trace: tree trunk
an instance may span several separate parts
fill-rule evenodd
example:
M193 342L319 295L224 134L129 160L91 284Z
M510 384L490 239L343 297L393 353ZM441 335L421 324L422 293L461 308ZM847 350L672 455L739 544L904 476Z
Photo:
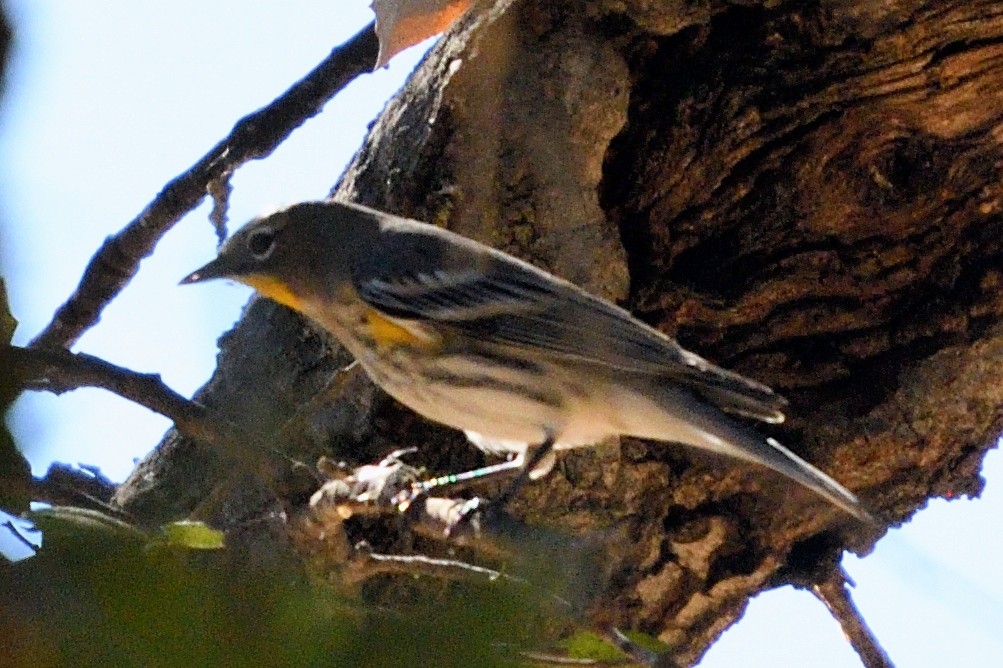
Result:
M790 420L772 435L852 489L892 524L904 521L929 498L979 494L979 464L999 432L1003 382L1001 160L1003 122L1003 2L822 2L545 2L525 0L496 20L477 14L437 45L381 116L333 194L441 225L517 255L617 302L703 356L770 385L791 399ZM673 445L626 440L617 445L569 453L550 477L526 487L511 509L529 523L602 539L604 565L587 611L590 622L641 629L673 645L679 663L692 664L760 591L792 581L802 582L846 548L864 554L881 535L759 469L702 458ZM197 398L257 434L283 430L275 449L309 464L322 454L367 464L394 448L417 444L416 460L437 472L466 469L482 459L458 434L423 421L388 399L358 372L337 373L351 359L330 340L278 305L258 299L221 343L220 368ZM221 524L232 525L280 499L287 508L302 502L304 490L291 482L219 485L232 468L221 456L173 433L118 491L119 504L149 522L188 513L198 504ZM365 532L347 524L353 541Z

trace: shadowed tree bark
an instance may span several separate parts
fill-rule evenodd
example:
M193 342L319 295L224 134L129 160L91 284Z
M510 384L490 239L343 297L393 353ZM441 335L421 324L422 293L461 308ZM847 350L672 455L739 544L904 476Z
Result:
M526 0L496 20L474 14L437 45L379 119L332 194L441 225L517 255L616 301L707 358L771 385L791 400L790 420L770 433L857 493L893 525L902 522L930 498L979 494L979 464L1000 430L1003 370L1003 235L1001 157L1003 134L1003 3L842 0L807 2L542 2ZM588 622L644 630L672 645L677 662L690 665L743 611L751 595L788 582L808 583L845 548L865 554L880 535L762 470L705 458L671 445L628 440L566 455L552 476L526 487L510 509L527 523L595 539L602 547L601 567L589 574ZM419 446L413 461L436 471L459 471L483 460L459 435L416 418L373 387L338 346L280 305L257 299L220 343L219 369L197 398L248 432L282 432L265 455L275 463L275 480L244 476L235 483L230 462L215 451L172 433L117 492L117 504L147 523L195 512L232 528L270 508L298 508L312 486L286 473L325 454L362 464L398 447ZM347 522L334 558L310 531L293 532L293 547L331 567L361 538L392 548L410 547L396 523Z

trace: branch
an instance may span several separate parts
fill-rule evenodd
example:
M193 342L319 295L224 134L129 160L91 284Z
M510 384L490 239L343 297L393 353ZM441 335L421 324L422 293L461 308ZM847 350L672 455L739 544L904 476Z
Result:
M138 373L89 355L57 350L3 346L0 350L0 357L7 357L14 374L16 383L24 388L61 394L82 387L95 387L105 389L145 407L172 420L180 431L192 438L215 445L225 445L230 441L210 418L206 408L178 394L163 383L159 375Z
M117 487L95 467L82 467L77 468L58 462L50 466L44 477L33 479L32 496L34 500L46 502L59 507L65 505L95 509L103 512L120 513L117 509L111 508L110 501Z
M33 552L38 552L39 546L33 543L26 538L24 536L11 520L8 520L3 523L3 528L7 529L11 534L25 546Z
M159 375L139 373L90 355L58 349L24 348L0 345L0 360L13 371L15 387L58 394L84 387L94 387L107 390L172 420L178 431L194 441L203 443L226 455L244 469L272 481L274 473L259 457L267 443L282 437L283 429L271 434L250 433L200 404L182 396L163 383ZM36 482L35 493L55 493L53 486L46 487L44 479ZM94 497L89 505L107 511L100 498ZM338 374L331 382L332 386L343 381L344 374Z
M326 102L357 76L372 69L378 55L378 43L372 22L346 43L334 49L324 61L270 104L238 121L228 136L215 146L187 171L173 179L138 216L117 234L108 237L90 261L75 292L57 311L52 320L30 345L39 348L68 347L98 321L102 310L129 282L138 270L139 263L151 254L160 238L182 217L199 205L212 184L225 179L244 162L266 157L300 125L321 111Z
M178 431L194 441L203 443L231 458L244 469L271 480L269 471L255 456L260 439L248 434L232 423L213 413L199 403L187 399L164 384L158 374L143 374L110 363L94 356L58 349L22 348L11 346L0 346L0 359L5 358L13 372L15 385L27 389L59 394L83 387L95 387L107 390L172 420ZM108 508L98 499L90 499L87 505L108 512ZM52 493L54 489L38 482L34 491L40 494Z
M863 619L851 598L847 586L847 576L837 567L823 580L814 584L810 588L812 592L828 609L841 626L845 636L860 657L865 668L893 668L893 664Z
M530 585L526 579L504 572L456 559L446 558L436 558L420 554L404 555L382 554L374 552L368 544L364 543L355 546L360 562L371 562L378 565L373 572L381 572L402 573L409 576L424 574L442 578L449 573L455 573L461 578L469 576L480 576L490 581L501 579L522 585ZM366 575L371 578L372 573Z

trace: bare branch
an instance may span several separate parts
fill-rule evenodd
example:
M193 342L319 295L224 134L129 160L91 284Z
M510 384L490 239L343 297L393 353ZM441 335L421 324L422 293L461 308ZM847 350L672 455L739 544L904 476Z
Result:
M13 371L15 385L25 389L51 392L58 394L82 387L95 387L107 390L171 419L179 431L189 438L208 445L229 457L248 471L268 480L273 480L274 470L259 459L268 444L282 438L288 429L288 423L272 434L250 433L198 403L182 396L163 383L159 375L138 373L90 355L58 349L26 348L0 345L0 357ZM36 481L33 492L39 498L50 498L55 502L64 502L75 498L73 505L84 505L108 512L105 502L110 496L99 485L90 491L73 484L63 490L57 483L66 481L64 476L53 484L46 480ZM350 374L341 371L332 377L328 388L339 387ZM54 473L50 468L47 478ZM294 414L290 422L298 419Z
M37 552L39 548L38 546L27 539L14 524L12 520L7 520L1 525L5 528L19 541L33 552Z
M270 480L273 473L260 459L262 436L247 434L236 425L213 413L199 403L187 399L164 384L158 374L142 374L110 363L94 356L57 349L25 348L10 346L0 346L0 358L7 356L15 378L15 384L26 389L51 392L58 394L82 387L95 387L107 390L171 419L179 431L195 441L203 443L226 455L243 470ZM88 506L109 512L100 499L92 499ZM36 486L35 493L46 492Z
M66 505L70 506L91 508L105 512L118 514L122 512L111 507L110 500L117 486L96 468L80 466L79 468L56 462L50 466L44 477L33 480L32 495L34 500L47 502L59 506Z
M93 356L61 350L49 350L3 346L0 355L8 356L18 384L28 389L52 392L58 394L82 387L96 387L108 390L171 419L180 431L195 439L213 444L220 444L226 440L210 419L205 408L175 392L163 383L159 375L138 373Z
M367 545L359 545L357 551L361 558L382 565L385 572L399 572L411 575L422 573L430 574L440 577L449 572L453 572L463 575L482 576L491 581L501 579L525 585L529 583L523 578L517 576L456 559L436 558L421 554L403 555L383 554L372 552Z
M150 255L161 237L186 214L198 206L207 193L209 185L225 176L247 161L266 157L294 130L321 110L326 102L357 76L372 69L378 53L378 44L372 23L348 41L333 50L326 59L269 105L239 120L228 136L215 146L187 171L173 179L137 217L116 234L108 237L90 261L75 292L57 311L53 319L31 343L31 347L46 348L68 347L97 322L104 307L124 288L135 274L142 259Z
M846 637L860 657L865 668L893 668L892 662L867 625L854 604L847 588L847 575L839 568L834 568L828 577L810 587L812 592L828 609L841 626Z
M523 651L520 655L536 664L562 666L606 666L619 664L607 662L601 662L595 659L583 659L560 656L546 653L530 651Z

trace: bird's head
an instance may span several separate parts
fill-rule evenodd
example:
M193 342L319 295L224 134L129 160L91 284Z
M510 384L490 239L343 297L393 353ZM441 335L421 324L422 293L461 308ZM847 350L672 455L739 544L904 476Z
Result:
M366 227L360 223L356 208L333 202L306 202L252 220L221 245L216 258L182 279L181 284L191 284L219 278L235 280L251 287L264 296L297 311L307 312L311 301L325 298L351 279L351 256L347 247L357 244Z

